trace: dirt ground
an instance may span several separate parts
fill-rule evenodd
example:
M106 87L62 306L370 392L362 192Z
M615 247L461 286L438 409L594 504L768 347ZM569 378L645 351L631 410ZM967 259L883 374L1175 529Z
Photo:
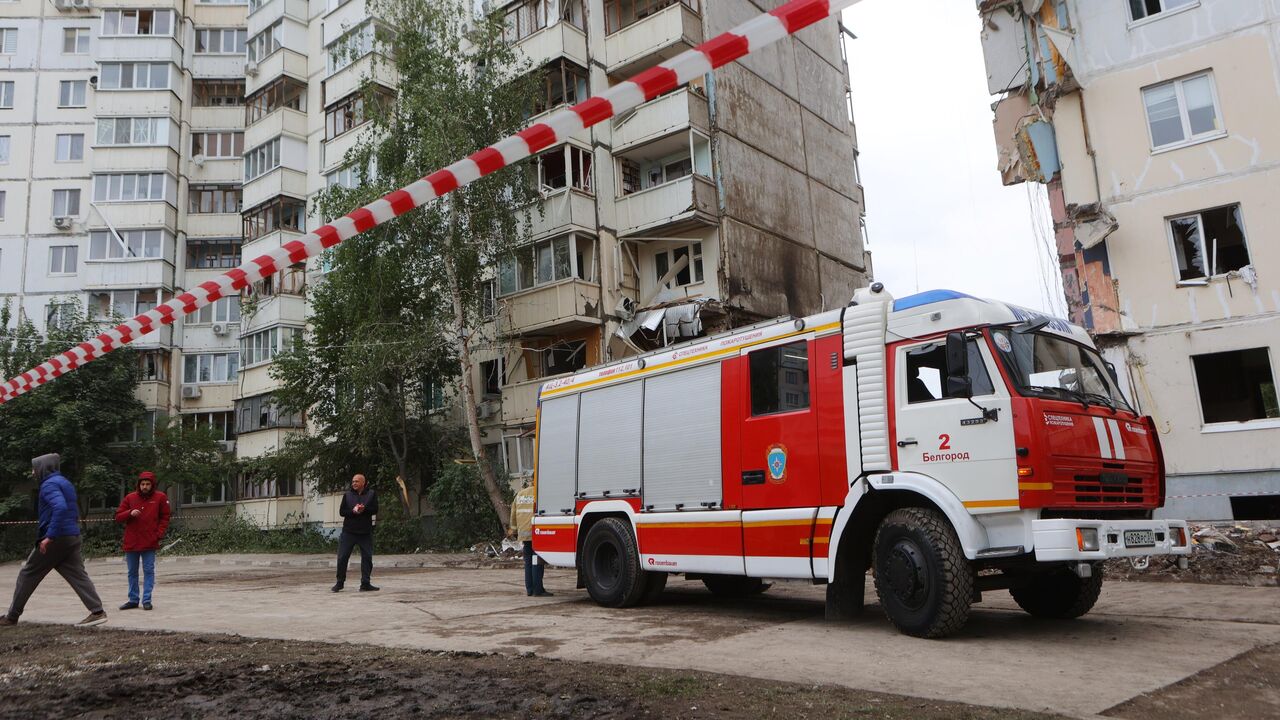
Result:
M1032 719L1054 717L1025 711L979 707L815 685L799 685L712 674L571 663L525 656L410 651L360 645L257 640L233 636L124 631L24 623L0 632L0 718L162 718L380 718L717 718L743 720L765 717L794 718Z
M1273 522L1244 522L1228 524L1192 524L1191 529L1193 538L1192 551L1186 570L1178 568L1176 562L1165 558L1153 558L1148 569L1135 569L1127 559L1107 560L1106 573L1108 578L1138 581L1199 583L1263 587L1280 586L1280 527Z
M1106 711L1107 716L1126 718L1160 718L1164 720L1236 720L1259 720L1276 717L1280 712L1280 644L1261 647L1153 693L1146 693Z

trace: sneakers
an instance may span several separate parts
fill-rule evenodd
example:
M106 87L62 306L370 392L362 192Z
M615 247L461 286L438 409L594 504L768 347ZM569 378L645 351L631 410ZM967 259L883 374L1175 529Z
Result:
M8 615L0 616L0 627L10 627L18 625L18 620L10 617Z
M103 611L99 611L89 615L83 620L77 623L77 627L90 627L102 624L107 621L107 614Z
M331 592L335 593L339 592L344 589L344 584L340 582L334 585L331 589Z
M144 602L142 605L143 610L146 611L150 611L154 608L151 602Z
M550 592L544 590L540 592L534 593L533 594L534 597L551 597L555 595Z
M371 584L362 584L359 589L360 592L375 592L380 590L380 588Z
M123 604L119 607L119 610L125 611L138 608L140 604L130 601Z

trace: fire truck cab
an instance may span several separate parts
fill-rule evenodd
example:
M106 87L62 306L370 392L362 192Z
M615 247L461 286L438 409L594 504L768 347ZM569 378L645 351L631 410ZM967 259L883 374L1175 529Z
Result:
M1090 610L1102 587L1101 561L1113 557L1190 554L1186 522L1151 518L1164 499L1164 471L1157 431L1124 399L1111 369L1081 327L1016 306L939 289L895 300L879 283L857 292L849 306L803 319L782 318L580 372L542 385L539 404L533 549L545 563L578 569L579 582L600 605L624 608L660 595L671 573L702 580L716 594L743 596L765 590L764 579L798 579L827 584L827 616L846 617L862 610L866 572L872 570L879 603L899 631L921 637L941 637L960 629L982 591L1008 589L1021 607L1035 616L1075 618Z

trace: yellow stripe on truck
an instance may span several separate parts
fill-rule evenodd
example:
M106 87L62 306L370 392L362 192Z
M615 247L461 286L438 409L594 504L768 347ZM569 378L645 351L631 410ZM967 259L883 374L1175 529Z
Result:
M989 500L967 501L963 502L964 507L969 508L1015 507L1019 506L1019 499L1005 499L1003 500Z

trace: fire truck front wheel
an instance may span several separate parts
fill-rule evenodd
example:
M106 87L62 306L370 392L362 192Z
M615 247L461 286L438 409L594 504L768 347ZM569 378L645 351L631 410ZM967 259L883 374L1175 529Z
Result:
M974 574L955 533L944 515L935 510L922 508L904 508L889 513L878 528L874 543L874 572L876 589L882 607L890 622L902 633L916 637L937 638L952 634L964 625L968 617L973 589Z
M583 546L583 566L588 593L599 605L616 608L629 607L639 604L644 598L647 586L648 574L641 568L635 539L628 524L620 518L608 517L600 520L591 527Z
M1081 579L1071 569L1061 568L1045 573L1037 574L1024 584L1010 589L1011 596L1023 610L1035 617L1058 619L1072 619L1080 617L1089 612L1099 598L1103 580L1103 570L1100 564L1093 567L1091 577Z

